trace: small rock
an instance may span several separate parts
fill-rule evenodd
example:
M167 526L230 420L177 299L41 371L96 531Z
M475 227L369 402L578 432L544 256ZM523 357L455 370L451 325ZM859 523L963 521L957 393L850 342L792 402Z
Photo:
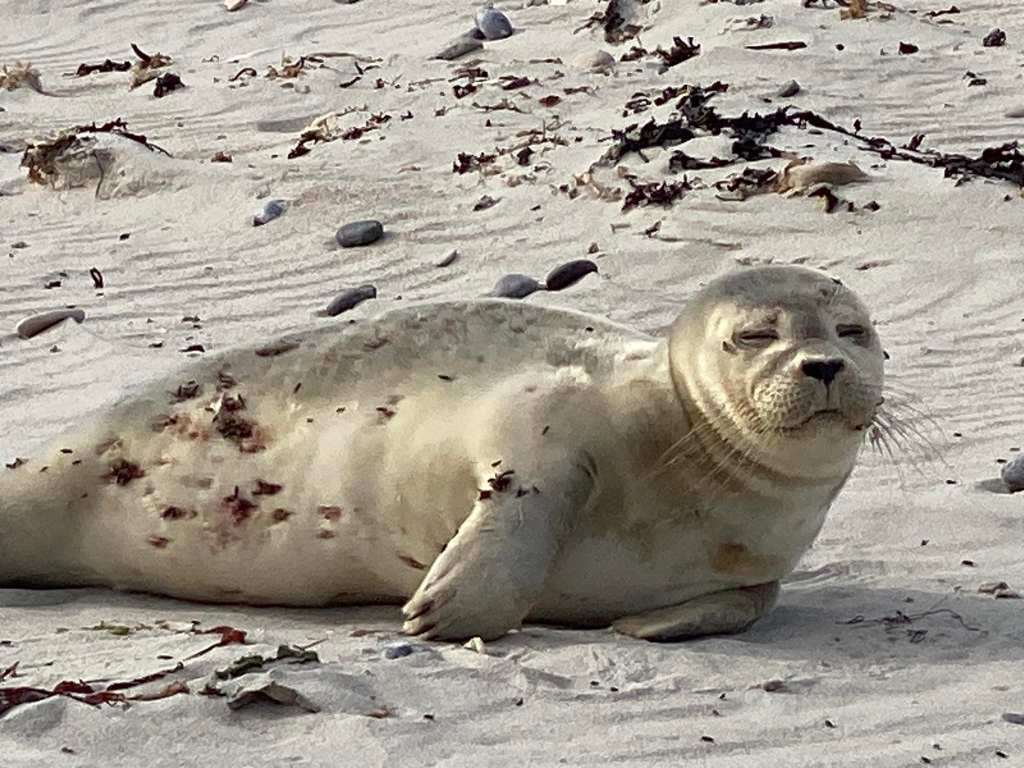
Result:
M991 582L982 583L978 588L978 593L993 594L998 591L1009 589L1009 587L1007 583L1003 581Z
M1012 493L1024 491L1024 453L1020 453L1013 459L1002 467L1001 474L1002 479Z
M486 7L477 12L475 20L477 28L487 40L497 40L506 38L512 35L513 29L511 22L503 12L490 7Z
M614 68L616 61L612 55L605 51L601 50L589 52L578 55L573 60L573 65L579 69L596 72L603 72Z
M498 203L500 199L495 199L488 195L484 195L473 205L473 211L481 211L492 207Z
M1006 41L1006 33L1002 30L998 28L995 28L986 35L983 40L983 47L1000 47L1005 45Z
M400 642L386 646L383 653L386 659L398 659L413 654L415 649L408 643Z
M227 11L231 12L236 11L242 8L247 2L247 0L225 0L224 5Z
M458 249L454 249L449 253L440 261L435 265L439 268L447 267L454 263L460 255Z
M801 88L797 81L791 80L786 83L778 90L776 96L784 98L791 97L800 92Z
M270 199L264 203L263 210L253 217L253 226L261 226L279 217L285 212L287 205L285 201L278 199Z
M568 262L557 267L548 274L545 280L545 288L550 291L559 291L571 286L590 273L598 273L598 267L593 261L586 259L579 259Z
M468 36L461 36L450 43L434 56L433 59L448 60L454 60L474 51L482 49L484 44L481 41Z
M363 220L350 223L343 226L336 232L336 240L341 247L346 248L370 244L380 239L383 235L383 226L381 222L374 220Z
M462 646L466 649L471 650L479 654L485 655L487 654L486 645L482 638L478 636L474 636Z
M334 298L325 309L315 313L320 317L334 317L357 306L364 301L377 298L377 291L375 286L367 284L343 292Z
M1005 722L1017 725L1024 725L1024 714L1008 712L1002 715L1002 718Z
M542 290L543 286L530 276L514 273L499 279L489 295L495 297L522 299L537 291Z
M1015 119L1020 118L1024 118L1024 105L1021 105L1010 109L1005 112L1005 117Z
M67 319L72 319L79 323L83 322L85 318L85 312L81 309L63 309L39 314L22 320L16 325L15 332L21 339L29 339L51 328Z

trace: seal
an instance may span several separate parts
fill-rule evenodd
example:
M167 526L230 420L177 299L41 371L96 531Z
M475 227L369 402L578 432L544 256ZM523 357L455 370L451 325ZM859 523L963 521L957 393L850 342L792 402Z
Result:
M306 606L403 603L405 632L430 639L495 638L527 620L576 627L609 626L636 637L662 640L741 631L772 608L782 580L815 539L831 503L849 476L881 400L883 352L863 304L841 282L811 269L769 266L727 274L695 292L666 337L649 336L592 316L498 299L421 304L343 328L329 327L204 359L173 380L142 387L38 456L0 474L0 584L37 587L100 585L201 601Z

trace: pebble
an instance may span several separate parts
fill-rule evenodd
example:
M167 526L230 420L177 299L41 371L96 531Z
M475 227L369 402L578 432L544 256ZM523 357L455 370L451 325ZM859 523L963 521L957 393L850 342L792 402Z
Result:
M457 249L454 249L449 253L440 261L435 265L439 268L447 267L454 263L458 258L460 254Z
M1003 720L1008 723L1018 725L1024 725L1024 714L1008 712L1002 715Z
M241 9L247 2L247 0L225 0L224 5L227 11L235 11Z
M377 298L377 291L375 286L367 284L342 292L333 299L324 310L317 312L317 316L326 317L334 317L357 306L364 301Z
M377 220L364 220L350 223L343 226L336 232L336 240L341 247L346 248L370 244L380 239L383 235L383 225Z
M477 29L489 40L497 40L507 38L513 34L513 27L507 16L499 10L490 7L486 7L478 11L475 18Z
M468 36L461 36L452 41L432 58L443 60L454 60L474 51L482 49L484 44L481 41Z
M776 95L779 97L791 97L800 92L801 88L797 81L791 80L786 83L778 90Z
M1024 491L1024 453L1019 453L1013 460L1002 466L1001 475L1003 480L1009 489L1011 493Z
M616 61L612 55L605 51L601 50L583 53L575 57L573 61L574 66L580 69L597 72L602 72L614 68Z
M1010 109L1004 113L1007 118L1024 118L1024 104L1023 104Z
M85 312L81 309L61 309L40 314L24 319L17 324L15 331L18 336L23 339L29 339L53 327L67 319L72 319L79 323L83 322L85 318Z
M384 656L388 659L396 659L411 655L415 649L409 643L399 642L388 645L384 649Z
M262 211L253 217L253 226L261 226L268 223L282 215L285 211L287 207L287 203L279 199L272 199L265 202Z
M513 273L506 275L499 279L489 295L495 297L519 299L524 298L537 291L542 290L543 286L533 278L522 274Z
M562 290L574 284L590 273L598 273L598 266L592 261L585 258L568 262L557 267L548 274L545 280L545 286L547 290L552 291Z

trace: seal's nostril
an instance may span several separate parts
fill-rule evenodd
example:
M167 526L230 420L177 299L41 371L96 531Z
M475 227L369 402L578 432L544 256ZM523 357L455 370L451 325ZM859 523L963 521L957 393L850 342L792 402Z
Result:
M840 359L824 359L820 360L810 360L806 361L801 364L801 371L806 375L810 377L821 381L827 385L831 383L838 374L844 367L844 362Z

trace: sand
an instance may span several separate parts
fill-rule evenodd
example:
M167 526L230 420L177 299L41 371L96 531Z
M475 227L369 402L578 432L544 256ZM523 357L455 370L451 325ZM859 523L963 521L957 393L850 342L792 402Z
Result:
M1 685L50 687L63 680L124 681L169 668L219 638L194 632L226 625L246 631L250 646L227 645L185 662L181 671L124 693L156 692L178 679L192 692L130 705L92 706L62 696L19 706L0 717L0 764L5 766L354 765L805 766L1024 765L1024 727L1001 716L1024 711L1024 602L978 593L984 582L1002 581L1024 591L1024 496L1003 493L997 464L1024 445L1019 395L1024 380L1020 262L1024 201L1012 182L944 179L942 169L881 157L842 135L785 128L766 143L820 161L855 162L871 180L834 190L856 209L825 212L819 199L766 193L743 201L720 200L708 185L745 167L689 171L704 182L672 205L622 210L622 201L566 193L608 148L610 131L670 114L675 99L640 115L622 116L630 97L685 84L730 84L713 102L723 115L793 105L900 145L923 133L923 148L969 154L1022 137L1024 101L1024 20L1014 0L958 0L959 14L927 17L949 3L897 0L889 13L870 3L867 19L841 20L839 6L773 0L746 6L663 0L637 7L642 45L649 50L692 35L701 53L661 74L651 59L617 64L610 74L585 72L571 62L602 49L621 57L638 40L608 44L599 25L573 33L607 2L508 3L517 34L451 64L428 58L472 24L474 4L452 0L251 2L231 14L216 0L4 2L0 65L31 60L44 88L0 92L0 459L25 456L139 382L177 368L192 343L211 351L292 327L367 318L406 302L482 295L506 272L542 276L567 259L592 257L601 270L561 293L536 293L527 301L577 308L658 333L701 282L747 263L801 263L828 269L859 292L872 309L888 352L892 397L925 413L911 419L934 444L864 458L771 616L743 635L660 646L612 635L529 626L480 650L413 642L413 654L389 660L383 649L402 640L395 608L296 611L198 605L100 590L0 591L0 670L19 665ZM79 124L117 118L174 157L118 142L119 160L102 183L61 191L28 182L19 161L24 144ZM287 643L314 646L321 661L276 672L320 710L259 703L232 711L224 698L199 695L205 676L249 652L268 653ZM129 43L167 55L186 88L155 99L152 82L129 91L127 71L65 78L83 62L135 61ZM310 144L308 155L287 159L304 125L327 112L345 112L339 132L383 113L392 118L356 139ZM617 167L594 171L604 186L631 190L620 168L644 182L682 179L666 172L673 147L627 154ZM88 318L25 341L12 335L19 319L67 305L82 307ZM492 175L452 173L458 153L492 153L534 139L527 165L502 154ZM341 250L332 241L339 225L366 217L383 220L388 235L369 247ZM379 296L336 319L312 317L338 292L370 282ZM315 52L357 55L323 57L294 78L266 78L268 67ZM452 71L469 64L487 70L475 93L456 99ZM682 146L693 156L729 156L729 138L704 136ZM251 219L269 197L290 202L284 216L258 229ZM804 41L800 50L747 50L745 44ZM750 30L729 18L773 16L772 27ZM984 47L981 40L996 26L1007 32L1004 47ZM505 92L506 74L539 82ZM773 96L791 78L802 87L792 98ZM455 248L461 255L447 268L434 266ZM781 171L786 158L751 163ZM483 112L505 98L518 109ZM497 204L474 211L485 194ZM901 56L901 41L920 49ZM220 151L234 162L209 162Z

